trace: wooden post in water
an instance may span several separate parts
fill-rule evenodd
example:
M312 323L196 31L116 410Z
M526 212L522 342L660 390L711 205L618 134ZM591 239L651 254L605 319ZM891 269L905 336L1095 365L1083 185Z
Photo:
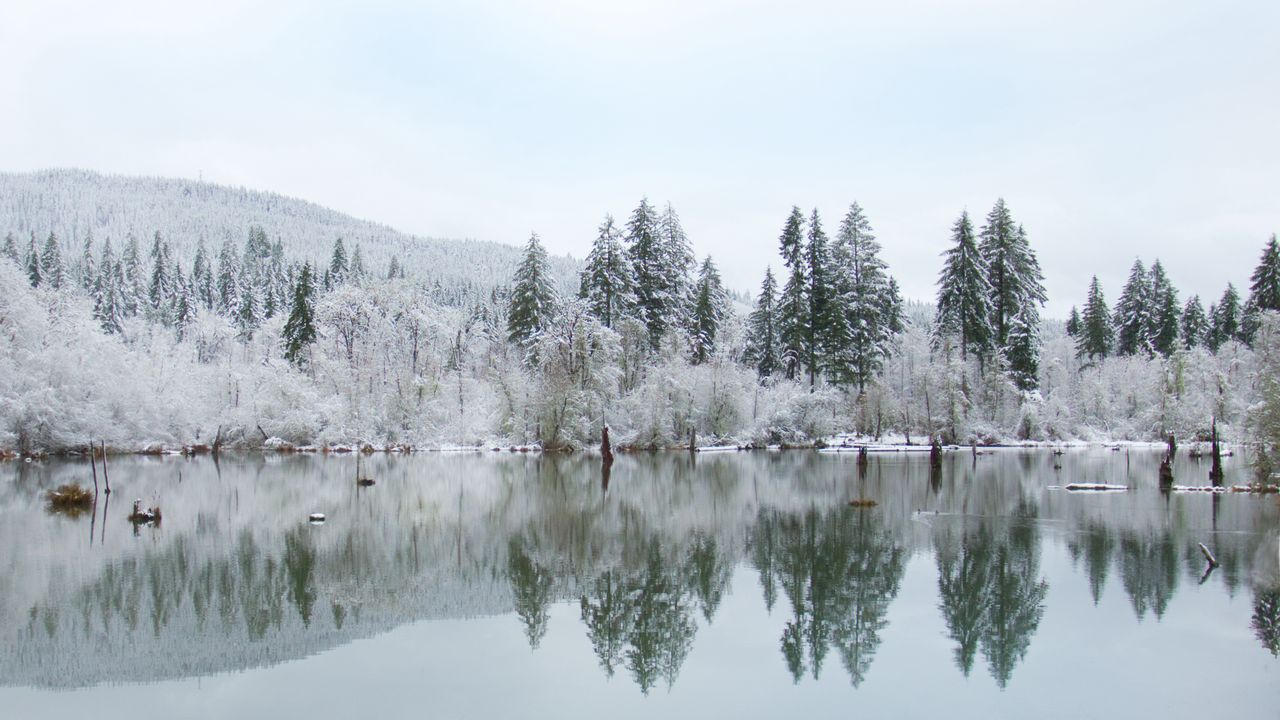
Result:
M1216 429L1216 417L1214 417L1211 426L1211 443L1212 465L1209 476L1211 482L1214 487L1221 487L1224 475L1221 463L1221 455L1218 435Z
M91 440L89 445L92 475L95 491L95 504L96 502L96 498L99 492L99 487L96 469L95 451Z
M696 429L690 427L689 436L689 448L688 448L690 452L696 452L697 448L696 439Z
M111 494L111 490L109 480L107 461L107 455L105 447L105 441L101 441L101 446L103 457L103 478L105 486L104 494L109 496Z
M931 437L930 458L930 467L933 469L940 469L942 464L942 454L940 442L936 436Z
M1176 451L1176 442L1174 437L1171 433L1168 437L1168 449L1166 455L1163 459L1159 468L1159 486L1161 490L1168 490L1172 488L1174 479L1172 464Z

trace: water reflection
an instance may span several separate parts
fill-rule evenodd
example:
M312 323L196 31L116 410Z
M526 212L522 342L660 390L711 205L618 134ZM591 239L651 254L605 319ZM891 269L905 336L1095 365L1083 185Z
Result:
M834 654L853 689L869 681L914 554L937 574L928 584L950 658L963 677L971 676L980 656L997 688L1009 687L1053 607L1049 589L1077 585L1100 608L1115 577L1136 622L1164 619L1184 588L1231 597L1249 585L1253 602L1237 626L1249 626L1266 653L1277 656L1280 618L1274 551L1275 503L1252 497L1162 496L1155 489L1157 454L1068 453L1059 472L1037 452L948 457L941 470L931 472L926 458L838 456L796 452L692 457L686 454L621 457L607 475L593 461L566 457L446 455L371 458L376 488L353 487L350 459L245 457L208 461L125 459L113 464L113 478L129 496L163 499L166 524L134 536L106 505L82 522L100 537L87 545L79 521L43 513L41 492L82 474L76 462L0 467L0 544L33 549L6 557L0 599L0 680L2 684L75 687L106 681L146 681L273 665L419 620L511 614L535 652L548 639L555 606L570 603L603 677L626 676L644 693L675 685L703 629L717 623L732 587L757 587L763 621L732 619L734 632L776 638L771 663L795 683L820 680ZM1135 491L1107 496L1072 495L1051 488L1065 475L1096 482L1131 482ZM1050 552L1068 558L1075 575L1045 573ZM1220 566L1208 575L1196 543L1211 543ZM854 497L876 498L876 508L849 508ZM312 510L330 516L323 527L304 522ZM737 573L753 574L752 583L734 583Z

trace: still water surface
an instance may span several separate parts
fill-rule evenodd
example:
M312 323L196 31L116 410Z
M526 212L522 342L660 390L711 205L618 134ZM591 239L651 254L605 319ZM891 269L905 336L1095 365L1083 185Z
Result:
M926 456L879 455L861 472L853 455L806 452L621 456L606 479L593 459L489 453L373 456L362 463L377 485L358 489L353 457L243 455L212 459L126 458L112 461L113 499L78 517L50 514L42 492L64 482L89 479L87 461L0 464L0 714L4 717L359 717L939 717L1277 717L1280 713L1280 509L1274 497L1160 493L1156 488L1158 452L1089 449L1056 458L1046 451L1005 450L973 459L967 452L948 456L941 473L931 475ZM163 525L135 528L125 519L134 496L163 508ZM1130 484L1128 493L1069 493L1057 487L1071 481ZM1176 466L1179 484L1204 484L1208 466L1183 458ZM1248 481L1248 468L1233 458L1227 483ZM1198 543L1209 545L1220 565L1208 574ZM848 508L856 497L874 498L874 509ZM312 511L328 515L324 525L307 524Z

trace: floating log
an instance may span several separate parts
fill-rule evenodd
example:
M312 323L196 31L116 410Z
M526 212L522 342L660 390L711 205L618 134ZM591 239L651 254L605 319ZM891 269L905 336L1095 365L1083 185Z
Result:
M313 524L321 524L325 522L326 518L325 513L313 512L308 517L308 521Z
M859 508L868 508L877 506L877 501L867 498L859 498L852 500L848 503L850 507Z
M1126 491L1130 489L1127 485L1122 485L1099 483L1071 483L1064 486L1065 490L1074 492L1079 491L1110 492Z
M1216 567L1218 564L1215 558L1205 544L1201 542L1198 546L1206 560L1208 561L1210 568Z

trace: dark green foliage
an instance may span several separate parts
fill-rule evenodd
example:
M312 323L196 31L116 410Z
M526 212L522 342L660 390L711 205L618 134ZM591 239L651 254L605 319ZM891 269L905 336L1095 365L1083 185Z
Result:
M1110 355L1114 346L1114 334L1111 322L1111 314L1104 297L1098 280L1095 275L1091 282L1076 341L1077 356L1094 360L1100 360Z
M339 236L334 244L326 278L326 290L341 284L347 279L350 269L343 239Z
M828 300L830 310L818 317L825 368L832 381L838 384L856 384L861 393L878 372L892 351L895 337L901 330L901 303L896 284L887 272L887 266L879 256L880 246L861 207L855 201L843 219L831 257L831 269L827 272L833 296Z
M635 285L620 233L615 226L613 217L607 215L599 230L586 261L580 281L579 296L585 300L589 309L605 327L611 328L626 315L634 312L636 304L635 295Z
M706 362L716 352L716 340L720 326L728 312L728 297L723 287L720 276L709 255L702 264L696 284L691 333L691 362L696 365Z
M971 221L966 210L953 226L953 246L944 253L944 266L938 281L937 313L935 318L934 337L935 347L943 336L951 335L959 338L962 354L972 353L981 358L989 356L993 345L992 320L992 291L987 263L976 242Z
M1150 330L1153 325L1150 300L1152 294L1148 274L1140 259L1136 259L1115 309L1114 320L1117 339L1116 354L1124 356L1139 354L1151 355L1154 351L1150 336Z
M42 276L41 281L51 287L59 288L63 285L66 276L65 269L58 240L52 232L45 242L40 258L40 263Z
M1065 331L1068 336L1074 338L1078 336L1081 328L1081 318L1077 307L1072 305L1065 327Z
M1241 333L1241 310L1239 296L1233 285L1229 283L1218 304L1211 308L1209 315L1209 330L1207 336L1207 344L1210 349L1215 352L1223 345L1231 341L1239 341Z
M832 277L829 265L830 254L826 236L816 207L810 216L805 253L807 287L805 295L808 301L808 315L806 325L804 353L811 388L816 385L817 376L824 364L824 356L829 343L828 336L831 330L831 293Z
M1171 284L1158 258L1153 265L1149 273L1150 291L1150 326L1147 334L1150 339L1152 350L1166 357L1178 348L1180 309L1176 290Z
M1258 265L1251 276L1251 299L1254 306L1261 311L1280 311L1280 245L1277 241L1277 237L1273 234L1266 245Z
M1014 317L1022 312L1025 322L1037 327L1039 323L1039 308L1046 300L1041 270L1022 227L1015 223L1003 199L999 199L989 214L980 234L980 248L988 268L988 278L991 289L992 322L995 345L1000 348L1007 347L1009 334Z
M311 267L306 263L302 268L295 286L289 315L282 332L285 359L300 368L305 366L306 350L316 339L312 304L314 291Z
M667 290L668 274L663 256L664 250L657 214L646 198L642 199L627 223L626 242L632 267L638 315L648 330L651 348L656 350L670 327L672 318L667 313L670 300Z
M1035 389L1038 385L1039 340L1033 312L1025 309L1015 315L1010 324L1004 353L1008 368L1009 376L1020 390L1027 391Z
M549 325L555 312L555 296L548 270L546 253L537 236L533 233L526 245L524 258L513 279L513 288L509 304L507 332L508 341L517 345L527 345L537 338Z
M37 250L34 232L31 236L27 255L25 261L25 267L29 281L33 287L39 287L42 282L42 271L39 252Z
M1209 325L1207 317L1198 295L1193 295L1184 306L1180 322L1180 337L1184 346L1188 348L1197 347L1205 343Z
M782 365L787 379L795 379L798 375L805 351L809 310L806 289L808 283L804 258L804 218L798 206L793 208L785 223L780 239L780 250L784 264L789 273L778 303L778 327Z
M779 329L777 302L777 287L771 268L767 268L765 277L754 309L747 321L747 344L744 362L755 368L758 376L763 379L772 375L780 366L780 361L778 343Z

